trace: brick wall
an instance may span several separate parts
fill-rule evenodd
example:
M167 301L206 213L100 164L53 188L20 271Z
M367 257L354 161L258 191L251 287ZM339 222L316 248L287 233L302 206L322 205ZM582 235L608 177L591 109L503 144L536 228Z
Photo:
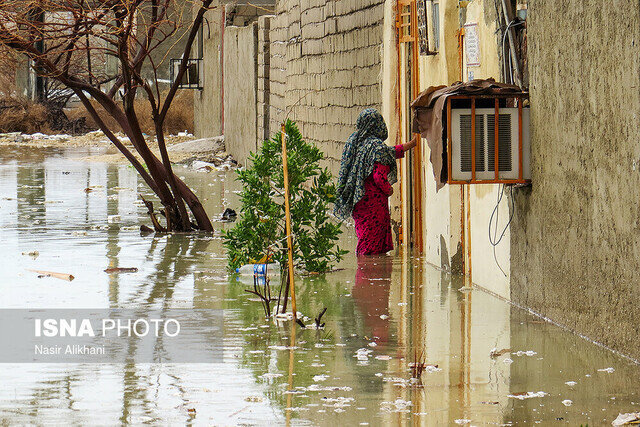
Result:
M262 18L259 33L269 37L270 60L267 79L269 86L258 84L262 95L258 93L258 99L268 100L268 108L261 123L269 123L269 130L263 129L263 134L274 133L288 111L290 119L297 121L304 137L309 141L318 144L328 158L328 165L333 173L337 174L344 142L353 131L357 116L362 109L369 107L382 108L382 57L384 0L280 0L276 6L276 17Z

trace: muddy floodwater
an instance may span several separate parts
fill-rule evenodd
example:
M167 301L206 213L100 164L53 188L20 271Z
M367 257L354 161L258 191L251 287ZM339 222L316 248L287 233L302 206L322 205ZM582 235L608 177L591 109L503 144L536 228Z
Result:
M352 253L338 266L343 269L330 274L297 279L298 310L311 319L326 307L324 330L291 328L291 323L265 320L261 304L244 291L250 284L228 274L220 231L230 225L217 222L215 235L188 235L140 236L138 227L149 222L137 195L150 193L130 166L80 160L86 156L100 154L100 148L48 149L0 147L0 308L135 308L143 311L164 307L221 309L224 313L223 356L219 363L167 364L0 364L0 424L135 424L260 425L277 424L310 425L525 425L535 424L610 425L619 413L640 412L640 366L477 289L462 292L463 281L414 258L401 254L357 260ZM212 217L218 217L226 207L238 207L233 172L197 172L179 168L177 173L193 187ZM28 269L64 272L76 277L70 282L35 274ZM416 361L427 364L420 381L411 380L410 364ZM342 244L349 249L355 248L355 233L347 228ZM105 268L136 267L136 273L106 274Z

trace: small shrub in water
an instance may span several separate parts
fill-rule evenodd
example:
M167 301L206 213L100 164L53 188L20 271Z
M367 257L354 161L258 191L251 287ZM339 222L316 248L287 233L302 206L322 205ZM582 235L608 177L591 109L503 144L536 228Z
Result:
M323 153L314 145L304 141L295 123L288 120L285 125L290 196L291 221L294 251L294 264L309 272L321 272L329 270L346 253L337 246L338 237L341 233L340 225L329 218L330 205L335 199L335 186L328 170L319 166ZM236 172L244 187L240 194L241 205L239 218L234 227L224 234L225 245L228 250L229 266L233 269L245 264L255 263L268 253L273 255L273 260L284 266L287 260L284 196L284 177L282 163L282 152L281 133L277 132L272 139L264 142L258 153L252 153L246 169Z

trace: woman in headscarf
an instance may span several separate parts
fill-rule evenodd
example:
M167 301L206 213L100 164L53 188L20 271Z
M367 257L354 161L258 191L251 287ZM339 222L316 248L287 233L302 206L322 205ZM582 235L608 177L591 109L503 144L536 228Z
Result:
M357 118L356 130L347 140L342 156L334 211L337 217L343 219L353 216L358 241L356 252L359 255L384 253L393 249L388 198L393 192L392 186L397 180L397 170L396 159L404 156L404 152L416 146L415 140L407 144L390 147L382 142L388 138L387 127L381 114L376 109L364 109Z

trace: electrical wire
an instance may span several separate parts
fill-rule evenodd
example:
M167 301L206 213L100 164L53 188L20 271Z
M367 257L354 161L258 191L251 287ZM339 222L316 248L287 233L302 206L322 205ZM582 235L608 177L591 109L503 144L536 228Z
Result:
M492 245L494 258L496 264L505 277L507 277L506 273L500 265L497 258L496 249L497 245L501 242L510 226L515 212L515 207L513 199L513 188L510 186L510 193L511 205L509 207L509 200L507 200L509 214L509 218L507 223L498 237L499 207L500 204L504 195L505 184L498 188L498 192L497 201L490 218L488 230L490 244ZM493 236L492 233L492 227L495 216L495 222Z
M501 50L502 50L504 67L503 66L504 83L513 83L513 66L510 53L508 56L507 53L511 48L506 49L506 39L508 32L510 28L525 24L525 22L516 18L508 24L503 34ZM507 69L510 77L510 82L507 82ZM507 64L507 57L509 62Z

